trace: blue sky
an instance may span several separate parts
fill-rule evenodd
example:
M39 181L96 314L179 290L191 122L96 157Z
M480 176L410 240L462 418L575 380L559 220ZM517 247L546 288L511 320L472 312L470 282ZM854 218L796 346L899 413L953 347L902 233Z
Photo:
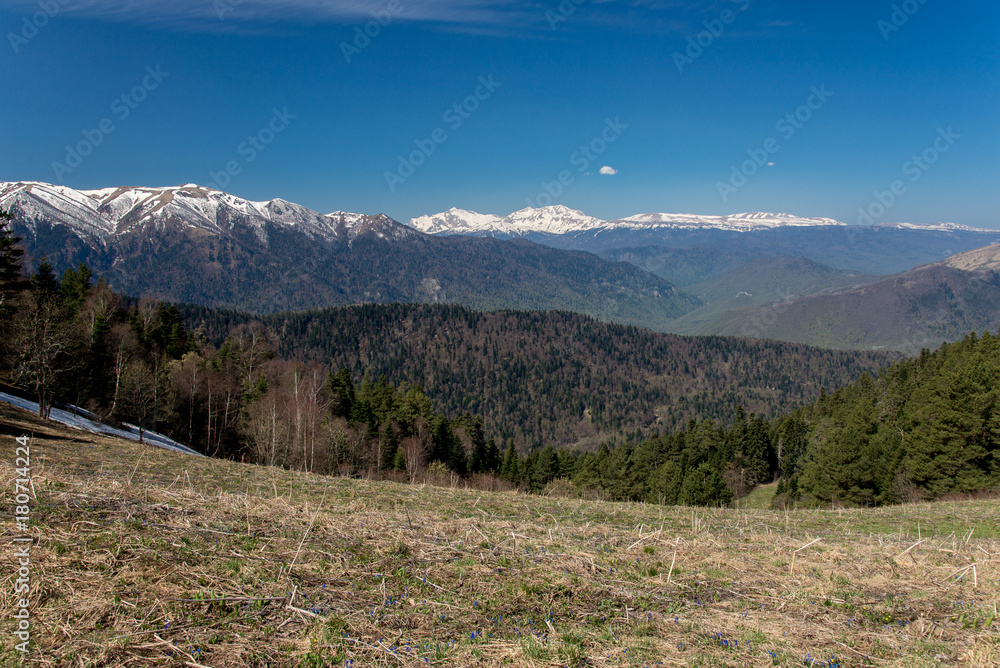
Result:
M6 98L0 106L0 180L41 180L81 188L202 183L257 200L281 197L323 211L383 212L400 220L457 207L502 215L532 204L559 203L608 219L645 212L732 213L756 209L858 221L865 210L874 222L953 222L981 227L1000 227L1000 38L1000 4L996 0L814 3L797 0L538 0L361 0L338 2L259 0L0 0L0 69Z

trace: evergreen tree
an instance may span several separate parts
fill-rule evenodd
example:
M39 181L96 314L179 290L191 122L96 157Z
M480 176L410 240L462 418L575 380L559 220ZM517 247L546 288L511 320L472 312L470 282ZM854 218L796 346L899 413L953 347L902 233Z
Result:
M494 474L499 473L502 461L502 455L493 437L488 440L486 448L485 469L486 472Z
M0 211L0 322L4 321L10 314L10 301L29 287L29 283L23 279L22 266L23 249L18 245L22 239L13 235L10 230L10 222L13 217L9 212Z
M77 270L67 268L60 283L60 296L65 307L72 313L76 313L80 308L89 295L93 287L91 283L92 272L85 264L81 264Z
M547 484L556 478L559 472L559 462L557 454L553 446L547 445L539 452L537 462L533 470L532 488L537 489L544 489Z
M52 265L48 262L47 258L43 256L37 271L31 278L30 283L32 292L38 301L42 301L53 303L58 301L60 289L60 285L58 280L55 275Z
M348 418L352 415L355 401L355 390L350 371L346 368L342 368L338 373L329 375L326 388L331 397L331 410L334 415L344 418Z
M515 447L513 439L510 438L501 469L501 478L514 485L518 484L521 478L520 459Z

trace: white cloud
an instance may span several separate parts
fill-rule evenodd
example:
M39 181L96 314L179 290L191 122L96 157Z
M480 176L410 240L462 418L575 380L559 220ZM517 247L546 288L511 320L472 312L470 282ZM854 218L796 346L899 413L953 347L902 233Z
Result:
M609 166L605 166L600 169L600 175L615 175L619 172L617 170Z

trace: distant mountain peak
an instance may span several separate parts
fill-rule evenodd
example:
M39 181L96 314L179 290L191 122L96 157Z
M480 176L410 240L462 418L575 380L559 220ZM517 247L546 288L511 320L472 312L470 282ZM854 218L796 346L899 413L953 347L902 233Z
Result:
M658 227L716 229L744 232L781 227L805 227L844 226L846 224L829 218L815 217L803 217L788 213L745 212L736 214L724 215L675 214L663 213L639 214L616 222L619 227L629 227L654 228Z
M895 223L880 223L875 225L876 228L904 229L922 231L955 232L997 233L996 229L977 228L950 222L943 222L924 224L908 223L899 222Z

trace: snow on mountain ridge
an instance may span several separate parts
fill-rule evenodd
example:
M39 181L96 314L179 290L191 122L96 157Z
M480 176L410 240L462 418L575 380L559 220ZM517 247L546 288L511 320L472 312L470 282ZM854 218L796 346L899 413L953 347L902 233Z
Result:
M243 199L228 193L193 184L170 187L114 187L85 191L39 182L0 183L0 205L6 210L13 210L24 223L33 229L41 221L67 224L79 233L105 245L109 237L125 233L147 224L161 230L170 222L215 233L231 232L238 223L248 226L261 241L266 243L265 223L296 230L312 238L337 239L343 232L339 225L344 221L349 239L353 239L366 225L380 224L379 236L405 234L405 230L386 232L389 219L342 212L324 215L300 205L279 198L260 202Z
M784 213L747 212L737 214L725 215L669 214L662 213L642 214L615 221L613 225L621 227L641 226L650 228L659 227L721 229L743 232L769 228L788 227L845 226L845 224L830 218L806 218Z
M561 205L538 208L526 208L505 216L485 214L453 208L443 213L418 217L411 220L409 226L429 234L522 236L533 232L557 235L592 230L605 230L706 229L744 232L791 227L847 227L846 223L823 217L805 217L784 213L748 212L726 215L647 213L609 221L601 220ZM884 223L874 227L926 231L996 232L952 223L921 224L903 223Z
M924 231L943 231L947 232L954 231L970 232L989 233L996 233L996 229L977 228L949 222L940 222L929 224L901 223L882 223L874 225L877 228L885 228L902 229Z
M434 216L426 216L415 218L410 221L409 226L428 234L473 232L507 232L506 217L489 214L482 214L452 207L454 208Z
M554 234L559 234L596 228L606 225L605 221L588 216L581 212L562 205L555 205L539 208L525 208L506 216L479 213L456 208L431 216L424 216L412 219L407 225L429 234L501 234L515 236L530 232L544 232Z
M562 234L597 229L650 229L666 227L679 228L708 228L745 231L786 226L841 226L845 224L829 218L807 218L786 214L751 212L722 216L687 214L649 213L611 221L601 220L561 205L538 208L524 208L505 217L456 209L440 214L416 218L410 221L410 226L430 234L506 234L514 236L530 233Z

